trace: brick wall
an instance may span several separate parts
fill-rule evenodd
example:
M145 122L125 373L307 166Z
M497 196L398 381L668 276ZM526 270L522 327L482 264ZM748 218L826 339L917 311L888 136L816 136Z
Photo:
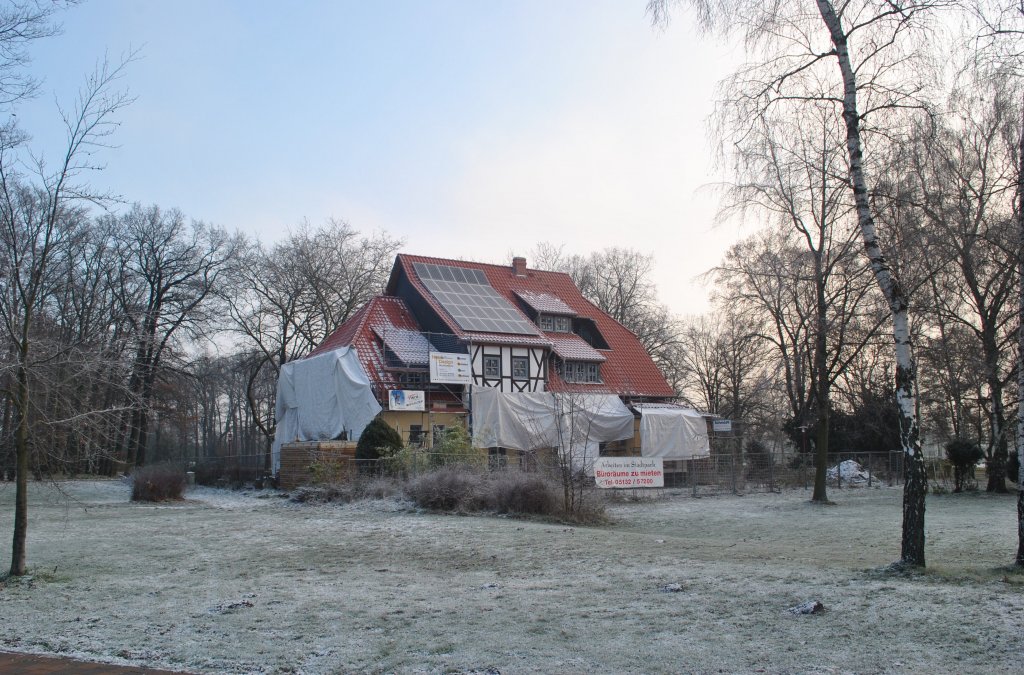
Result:
M290 442L282 445L281 450L279 484L282 489L290 490L303 485L342 479L352 474L356 470L354 462L356 443L352 441Z

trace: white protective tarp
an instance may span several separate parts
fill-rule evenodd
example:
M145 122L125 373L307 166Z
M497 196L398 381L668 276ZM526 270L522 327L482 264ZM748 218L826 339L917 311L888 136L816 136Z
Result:
M473 439L475 447L502 447L522 451L559 446L559 437L553 398L550 393L530 392L503 392L494 388L473 386L470 401L472 413Z
M357 440L363 429L382 409L372 392L371 385L359 361L355 349L349 347L331 351L322 355L286 363L281 369L277 387L276 408L277 427L272 451L274 471L280 467L280 448L283 443L298 441L333 440L346 433L349 440Z
M703 416L695 410L677 407L655 407L636 405L641 414L640 430L641 446L641 455L645 457L661 457L665 459L683 460L707 457L711 454L706 422Z
M478 447L502 447L521 450L557 447L564 457L568 456L572 465L589 471L598 452L600 443L632 438L634 434L634 415L617 396L610 394L580 394L537 392L503 392L493 388L473 387L471 393L474 444Z

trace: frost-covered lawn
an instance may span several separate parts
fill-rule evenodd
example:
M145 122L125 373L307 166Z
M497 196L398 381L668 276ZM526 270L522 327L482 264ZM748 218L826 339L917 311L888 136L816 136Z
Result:
M551 673L694 672L1019 672L1024 653L1024 577L996 569L1013 559L1016 521L1013 498L976 494L928 497L928 573L904 579L871 571L898 558L901 492L898 488L832 490L835 507L811 506L806 492L694 499L684 494L610 508L616 524L602 528L579 528L502 518L441 516L413 512L397 501L321 506L299 505L266 494L195 489L186 503L162 506L129 504L127 485L114 481L79 482L33 486L29 546L30 581L11 581L0 592L0 649L74 655L95 660L207 672L538 672ZM14 487L0 483L0 565L9 564ZM785 609L807 600L820 600L827 609L823 614L795 616Z

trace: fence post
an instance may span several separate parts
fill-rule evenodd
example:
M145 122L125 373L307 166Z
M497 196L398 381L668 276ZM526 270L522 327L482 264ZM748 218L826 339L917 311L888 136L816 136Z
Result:
M773 473L774 458L773 454L770 450L768 453L768 470L769 492L775 492Z
M691 473L692 489L693 497L697 497L697 480L695 466L695 461L692 457L688 460L689 470L690 475Z
M731 459L732 487L733 495L738 494L737 481L737 467L735 447L733 449L733 453L730 458Z

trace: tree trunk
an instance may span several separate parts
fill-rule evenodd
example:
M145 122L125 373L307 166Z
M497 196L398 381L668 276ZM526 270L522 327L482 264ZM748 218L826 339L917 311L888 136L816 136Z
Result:
M1022 101L1022 121L1018 158L1018 231L1019 235L1018 252L1019 283L1022 287L1019 297L1018 360L1018 392L1024 392L1024 101ZM1016 450L1019 464L1017 488L1018 547L1015 564L1024 568L1024 415L1018 411L1017 446Z
M827 490L827 470L829 446L830 408L830 391L827 367L827 305L825 293L822 263L822 252L819 248L815 253L816 311L815 366L817 413L816 468L812 501L824 503L828 503Z
M1003 409L1002 388L997 376L991 376L989 387L992 404L992 409L990 413L990 431L993 445L992 452L986 467L987 479L986 491L1007 494L1006 480L1008 451L1008 445L1006 434L1005 413ZM989 366L992 374L993 366Z
M868 197L867 183L863 168L863 146L860 135L856 77L851 61L846 33L831 3L827 0L816 0L819 12L830 34L840 69L844 88L843 103L843 117L847 132L847 149L850 163L849 170L863 243L875 278L892 312L896 362L896 397L899 410L902 448L905 458L905 479L903 506L903 527L901 563L908 566L924 566L926 476L920 444L916 404L916 369L912 346L908 310L908 299L890 267L878 240Z
M17 425L15 437L16 465L16 487L15 514L10 575L19 577L27 573L26 552L28 521L27 515L28 509L27 491L29 464L28 431L28 408L29 386L26 362L28 354L27 349L27 342L23 342L20 352L20 362L18 366L16 390Z

